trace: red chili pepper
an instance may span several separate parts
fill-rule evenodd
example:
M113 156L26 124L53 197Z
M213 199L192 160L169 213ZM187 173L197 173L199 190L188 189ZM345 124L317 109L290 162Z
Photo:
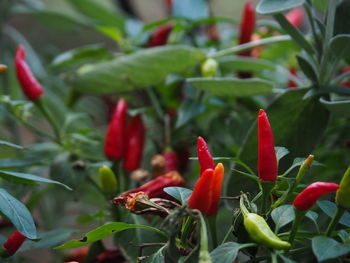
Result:
M142 158L144 144L145 130L144 125L142 119L140 115L136 115L136 116L132 118L129 124L127 129L126 148L126 153L124 161L124 169L127 171L133 171L139 168Z
M120 99L113 114L112 119L109 125L106 136L104 150L105 154L108 158L115 159L121 159L125 157L125 150L126 128L126 120L127 104L124 99Z
M167 173L157 177L137 188L129 190L123 193L118 197L114 198L114 202L118 204L123 204L130 195L135 193L142 192L143 192L148 195L149 198L163 198L168 199L169 195L164 192L162 188L173 186L184 186L185 182L185 181L181 175L177 172L176 171L172 171L172 172Z
M27 238L23 235L17 230L8 238L8 239L3 245L3 246L7 251L9 255L12 255L16 253L16 252L21 246L26 239Z
M296 67L290 67L289 70L290 74L296 77L298 77L297 71ZM294 88L298 87L297 82L296 84L293 80L289 80L288 83L288 88Z
M213 169L206 169L201 175L197 181L194 188L193 192L188 200L188 204L189 208L196 209L200 210L203 214L210 216L216 214L218 210L218 203L220 199L221 188L224 176L224 166L219 162L213 171Z
M245 4L243 11L241 23L240 27L239 44L243 44L247 43L251 41L251 38L254 32L256 19L255 16L255 8L253 3L249 1ZM251 52L251 50L247 50L240 53L239 55L246 56L250 56Z
M340 86L349 87L350 87L350 82L349 81L345 81L345 82L340 83ZM342 71L342 73L345 73L350 72L350 66L345 67Z
M290 11L286 14L286 19L293 25L298 28L300 28L301 25L304 17L304 13L303 9L299 7L300 8L296 8Z
M275 151L274 146L274 141L273 134L267 115L264 110L260 109L258 117L258 174L260 179L264 181L269 181L274 182L277 178L277 160Z
M322 195L329 193L334 192L339 188L339 185L335 183L321 182L316 182L312 184L311 184L300 193L296 197L293 202L293 206L298 210L303 211L310 209Z
M167 173L173 171L178 170L178 162L176 153L170 149L167 149L163 154L164 159L165 157L165 173Z
M215 165L214 161L211 155L207 144L203 138L198 136L197 147L198 160L200 164L200 174L202 174L205 170L210 169L214 169Z
M21 85L23 91L27 97L29 99L33 101L38 99L42 96L43 92L43 88L34 76L29 67L26 61L25 56L25 50L24 48L21 44L17 49L15 59L15 67L17 75L17 77Z
M150 47L153 47L165 45L167 44L167 41L171 31L172 31L173 25L169 24L165 24L167 25L160 26L151 36L151 38L149 44Z

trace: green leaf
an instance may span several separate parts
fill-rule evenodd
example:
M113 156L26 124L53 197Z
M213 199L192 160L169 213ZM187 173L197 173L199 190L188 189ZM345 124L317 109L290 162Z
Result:
M324 213L330 217L333 218L337 208L336 204L327 200L321 200L323 201L318 201L317 204ZM347 227L350 227L350 213L346 211L339 221L339 223Z
M339 34L341 35L337 35L331 39L330 46L331 51L333 55L339 58L344 58L349 59L350 57L350 51L348 47L350 46L350 34Z
M175 127L178 128L182 126L199 115L204 112L205 108L202 102L198 100L195 100L191 98L187 99L183 102L178 110L177 115L178 115Z
M276 208L271 212L271 216L276 226L276 228L277 230L293 221L295 217L294 210L292 205L283 205L281 206Z
M225 71L253 71L270 70L274 70L276 69L276 65L268 60L252 58L248 57L236 56L227 56L218 60L221 69Z
M30 213L24 204L17 200L4 189L0 189L0 209L1 213L5 215L12 223L16 229L29 239L37 239L36 228L33 219Z
M64 14L50 11L41 11L33 13L33 15L38 21L44 25L60 31L76 31L80 29L83 25L81 22L69 16L65 15Z
M275 148L274 146L276 153L276 157L278 162L284 157L290 153L288 149L284 147L282 147L276 146Z
M331 238L323 236L317 236L313 238L312 239L312 249L319 263L326 260L338 258L349 253L350 251L350 244L343 244L338 242Z
M350 22L350 15L349 17L350 9L350 2L348 1L342 1L338 6L336 10L334 25L334 35L343 34L350 34L350 26L349 28Z
M167 187L162 190L176 199L181 202L182 205L187 205L188 198L189 198L192 192L192 190L186 188L180 187Z
M308 60L303 57L299 55L296 55L297 61L300 67L303 72L311 81L316 82L318 81L317 75L312 65Z
M254 246L256 244L241 244L234 242L228 242L219 246L213 250L210 254L211 258L212 258L212 262L219 263L232 263L236 258L240 249L242 249L246 247Z
M297 262L288 258L282 254L280 253L278 253L278 256L282 259L284 263L297 263Z
M93 230L87 233L86 234L81 240L72 240L55 248L56 249L60 249L73 248L83 246L95 242L104 238L108 236L113 235L119 232L130 229L141 228L151 230L156 232L164 236L166 236L167 235L163 232L155 228L144 225L126 224L128 223L118 222L111 222L113 223L108 223Z
M109 57L108 50L104 46L97 44L92 44L94 45L90 45L81 47L64 52L55 57L51 65L54 69L73 66L82 63L90 62L95 60L102 59Z
M349 106L350 108L350 100L344 100L334 101L330 101L323 97L321 97L319 101L323 105L333 114L340 116L346 117L350 115Z
M242 79L230 77L223 78L193 78L187 79L187 82L194 87L211 92L213 95L217 95L238 97L260 95L265 94L269 94L273 93L273 88L274 86L272 82L267 81L260 79L255 78L249 79Z
M157 252L153 254L149 257L144 260L143 259L143 263L163 263L165 262L165 258L163 254L163 251L165 247L161 247L163 248L160 248Z
M305 0L261 0L257 6L256 11L261 14L268 15L279 13L283 12L296 7L300 6L304 4Z
M0 169L16 168L21 167L25 167L29 166L42 164L46 162L48 160L42 159L22 159L18 160L14 159L0 159Z
M185 46L166 46L160 47L145 49L132 54L123 56L112 60L94 65L86 65L78 69L77 73L72 80L72 85L80 91L84 93L106 94L131 90L157 84L164 80L169 73L182 73L198 64L205 58L205 54L198 49Z
M2 140L0 140L0 145L2 145L18 149L24 149L24 147L10 142Z
M64 187L68 190L72 190L73 189L64 184L54 180L49 179L42 177L37 176L30 174L24 173L12 172L0 170L0 177L4 178L6 180L13 181L26 184L35 184L36 182L49 183L60 185Z
M321 137L327 126L329 117L329 112L319 103L317 98L303 100L306 89L289 90L282 94L274 100L266 110L274 135L274 139L275 145L286 147L291 153L280 161L279 166L280 171L284 171L288 169L294 158L302 156L307 156L311 153ZM255 122L247 134L247 135L238 157L250 167L254 168L256 174L258 141L257 140L257 126ZM242 177L233 172L227 184L228 194L239 194L239 191L256 191L256 184L247 180L243 180ZM238 183L241 187L237 188Z

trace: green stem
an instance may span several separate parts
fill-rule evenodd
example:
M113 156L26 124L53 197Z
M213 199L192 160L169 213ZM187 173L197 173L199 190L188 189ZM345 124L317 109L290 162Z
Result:
M326 235L329 236L333 233L332 232L337 224L344 213L345 211L345 209L339 206L338 205L336 212L327 228Z
M211 262L211 258L208 249L208 237L206 224L202 214L199 213L200 223L200 245L199 258L199 262L205 262L207 263Z
M44 116L50 124L55 134L57 143L61 144L61 139L60 130L57 123L56 122L53 118L48 110L45 105L44 101L41 98L33 102L35 103L35 104L40 110Z
M190 216L185 219L182 229L181 240L181 244L184 246L186 246L188 242L188 238L193 226L193 221L194 223L193 217Z
M296 209L294 209L295 217L295 219L294 219L291 232L289 236L289 242L292 246L298 229L302 218L303 218L306 212L307 211L300 211Z
M124 192L125 186L125 180L124 176L121 171L120 166L121 163L120 160L113 160L112 169L112 170L117 178L118 185L117 189L118 193L120 193Z
M275 185L275 182L261 181L260 181L262 192L261 209L261 214L266 214L270 203L269 199L270 197L271 191Z
M72 108L75 104L80 98L81 97L81 93L80 93L73 88L70 88L68 95L66 99L65 103L68 108Z
M266 38L252 42L236 46L219 51L212 54L207 57L211 58L217 58L237 53L256 47L264 45L282 42L286 42L291 40L290 36L284 35L280 36L277 36Z
M216 215L211 216L207 217L208 221L211 234L212 241L213 247L214 248L216 248L218 245L217 235L216 220Z
M221 241L221 245L225 243L226 243L226 242L228 239L229 235L233 232L234 228L234 225L231 225L224 238L222 242Z

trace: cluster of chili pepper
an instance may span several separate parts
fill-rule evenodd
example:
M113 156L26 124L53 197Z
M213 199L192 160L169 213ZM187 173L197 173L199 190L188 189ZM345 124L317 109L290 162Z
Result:
M143 149L145 137L145 128L141 116L139 115L133 116L128 125L127 124L127 104L124 99L120 99L113 114L112 119L110 122L106 135L104 151L106 156L107 157L114 160L119 160L124 159L124 166L123 166L126 171L133 171L139 168L142 158Z

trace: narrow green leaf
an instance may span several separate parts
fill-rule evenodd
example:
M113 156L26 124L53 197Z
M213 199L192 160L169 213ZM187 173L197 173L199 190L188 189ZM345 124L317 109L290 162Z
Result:
M93 243L106 237L112 235L116 234L119 232L130 229L141 228L151 230L156 232L164 236L166 236L166 234L158 229L144 225L126 224L128 223L118 222L111 222L113 223L108 223L93 230L87 233L86 234L81 240L72 240L55 248L56 249L60 249L73 248L82 246Z
M300 6L304 4L305 0L261 0L257 6L256 9L257 12L264 15L269 15L283 12L296 7Z
M46 178L37 176L35 175L25 173L13 172L6 171L0 170L0 177L4 178L6 180L13 181L26 184L35 184L36 182L49 183L60 185L64 187L68 190L73 190L70 187L60 182Z
M242 79L230 77L224 78L193 78L187 79L187 82L194 87L211 92L214 95L228 96L239 97L259 95L265 94L269 94L273 93L273 88L274 86L272 82L267 81L260 79L255 78L249 79Z
M24 204L17 200L4 189L0 189L0 209L1 213L5 215L12 223L16 229L29 239L37 239L36 228L33 219L30 213Z
M181 202L182 205L187 205L188 198L189 198L192 193L192 190L186 188L180 187L167 187L162 190L176 199Z
M199 115L204 112L205 108L203 104L200 100L195 100L191 98L187 98L181 105L178 111L178 115L175 127L178 128L184 125Z
M318 81L317 75L315 71L315 70L310 62L303 57L299 55L296 55L297 61L300 67L303 72L311 81L316 82Z
M312 239L312 248L313 252L317 258L318 262L321 262L326 260L338 258L349 253L350 251L350 244L342 244L331 238L323 236L317 236Z
M274 70L276 69L276 65L268 60L252 58L248 57L236 56L227 56L218 60L221 69L225 71L253 71L270 70Z
M2 145L18 149L24 149L24 147L10 142L2 140L0 140L0 145Z

